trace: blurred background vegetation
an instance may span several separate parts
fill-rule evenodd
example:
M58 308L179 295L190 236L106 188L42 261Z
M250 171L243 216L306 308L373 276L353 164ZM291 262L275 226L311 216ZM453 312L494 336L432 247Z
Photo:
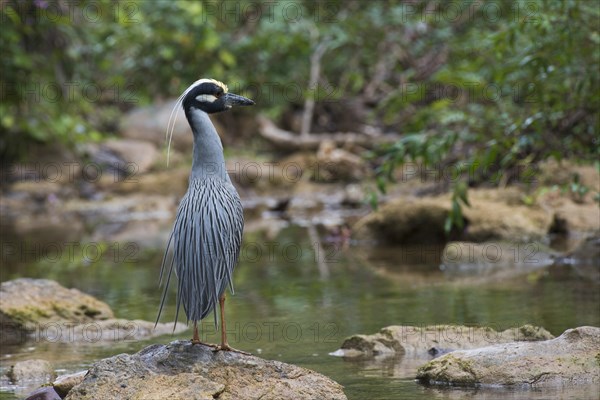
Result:
M568 0L471 2L331 1L224 2L202 1L79 1L2 1L1 130L0 149L3 160L24 159L29 144L62 142L67 145L98 140L117 133L120 114L138 106L177 96L198 77L212 77L225 81L234 90L257 98L264 113L289 130L296 130L286 117L302 111L308 99L315 101L311 132L360 131L396 132L403 136L398 142L376 148L368 154L382 191L398 165L415 159L427 165L460 163L477 170L463 186L502 178L504 183L512 179L511 171L551 158L568 158L592 162L598 159L600 40L599 26L600 8L596 2ZM468 200L459 191L456 202Z
M235 323L266 321L302 323L304 328L335 323L342 335L374 332L388 324L467 324L508 328L528 323L543 326L556 335L573 326L598 325L598 239L579 247L579 232L598 231L600 120L600 6L598 0L358 0L189 1L177 0L0 0L0 217L3 262L0 281L23 277L50 278L106 300L119 317L153 319L158 305L157 275L177 203L187 188L191 139L174 149L168 171L158 151L165 129L157 116L194 81L205 76L225 82L231 91L255 99L256 106L216 115L215 124L223 136L228 162L234 162L247 220L232 309ZM353 398L432 398L413 379L392 379L389 366L353 365L328 356L335 345L310 339L306 329L303 342L293 346L279 339L242 343L241 349L265 349L261 356L296 363L329 374L346 386ZM489 256L441 265L447 240L512 242L499 264ZM144 171L129 180L107 167L132 160L109 151L109 141L138 141L134 153L153 153ZM47 352L70 370L114 353L112 345L89 351L72 346ZM263 116L295 141L318 138L311 148L277 146L264 135ZM311 167L301 178L281 168L268 183L251 177L254 167L273 166L273 161ZM43 156L49 155L46 165L71 157L62 179L44 179ZM553 259L552 269L542 262L527 264L518 251L534 245L540 260ZM139 136L125 136L127 118L142 120ZM29 356L45 351L42 341L12 351ZM345 171L321 169L335 150L347 157L333 166ZM341 136L321 159L324 139ZM156 140L147 139L146 119L152 119ZM369 195L373 205L388 203L374 213L364 201ZM293 259L281 249L306 249ZM554 236L573 232L573 245ZM98 165L97 176L87 173L84 167ZM52 259L54 246L76 252L62 251ZM360 143L345 140L350 136L367 138ZM61 357L75 351L77 362ZM132 343L126 350L138 351L140 344ZM96 257L78 249L96 249ZM407 167L418 169L408 180Z

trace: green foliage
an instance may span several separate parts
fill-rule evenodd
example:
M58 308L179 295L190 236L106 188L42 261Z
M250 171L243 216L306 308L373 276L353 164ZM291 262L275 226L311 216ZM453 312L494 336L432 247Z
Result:
M567 184L564 191L567 191L571 196L574 201L579 203L583 202L584 197L590 190L590 188L583 184L580 180L580 175L576 173L572 177L571 183Z
M222 37L210 20L204 21L202 4L183 1L165 1L115 2L108 0L74 2L27 0L4 2L1 9L2 26L0 41L3 47L1 86L0 123L3 133L0 143L0 151L4 157L20 157L28 141L48 142L59 141L71 145L84 141L97 140L107 133L114 131L119 113L158 96L167 97L179 92L181 87L201 76L220 76L235 60L235 56L221 47Z
M457 21L441 18L426 22L437 26L417 40L417 47L435 48L443 38L446 59L432 74L419 80L417 76L406 73L408 79L415 82L390 96L382 108L386 121L409 133L405 137L438 137L426 145L416 146L406 152L403 138L398 146L385 147L376 152L378 183L380 189L391 180L398 165L418 159L424 168L446 168L454 164L454 172L466 165L469 172L453 182L452 212L446 223L447 233L453 226L462 227L461 205L468 204L462 196L466 181L471 185L485 183L494 184L531 178L537 162L550 158L573 158L589 162L599 157L598 137L600 100L600 45L599 27L600 9L592 2L555 0L551 1L496 1L493 6L502 11L491 18L485 11L486 7L475 8L471 18ZM575 199L585 196L586 190L575 180L568 188Z
M98 139L115 131L119 113L137 105L178 95L190 82L204 75L226 80L234 91L248 94L273 118L301 108L306 98L340 107L340 100L355 99L365 112L363 123L384 130L404 133L402 141L372 153L382 191L398 165L410 161L445 167L458 164L470 170L469 183L509 181L520 178L524 166L552 157L592 160L598 157L600 55L599 10L594 2L565 0L470 2L400 2L284 1L259 3L247 0L231 2L169 0L116 2L110 0L69 2L44 0L10 0L2 3L0 41L3 50L0 113L0 151L4 157L17 143L61 141L68 144ZM308 87L312 59L319 53L320 78L316 87Z
M444 223L444 230L448 235L454 227L460 230L464 228L464 220L462 211L462 207L466 206L470 207L467 194L467 187L464 182L460 182L454 186L454 188L451 200L451 209Z
M33 141L49 143L55 141L73 143L101 139L102 124L97 124L94 120L101 120L105 110L98 110L102 105L114 103L115 89L97 75L102 55L99 48L90 44L97 40L102 20L109 18L80 13L83 7L90 5L99 16L110 15L111 1L98 2L80 2L77 10L64 11L68 7L61 2L39 1L14 1L4 2L0 10L2 22L0 41L3 51L0 81L1 92L0 115L0 124L3 134L0 140L0 152L4 159L24 156L27 144Z

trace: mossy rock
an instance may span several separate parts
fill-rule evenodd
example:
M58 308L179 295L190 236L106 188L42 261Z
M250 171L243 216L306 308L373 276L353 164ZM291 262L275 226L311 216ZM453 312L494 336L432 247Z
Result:
M600 328L586 326L565 331L561 336L550 340L513 342L466 350L458 350L442 356L431 361L419 368L417 377L422 383L433 384L479 386L479 385L549 387L587 385L596 385L600 382L598 349L600 348ZM520 330L532 332L530 328L522 327ZM539 336L538 332L532 336Z
M0 319L3 331L7 329L15 329L25 331L32 331L41 325L53 322L66 322L78 324L113 318L113 312L107 304L76 289L68 289L51 280L23 278L5 282L0 285Z

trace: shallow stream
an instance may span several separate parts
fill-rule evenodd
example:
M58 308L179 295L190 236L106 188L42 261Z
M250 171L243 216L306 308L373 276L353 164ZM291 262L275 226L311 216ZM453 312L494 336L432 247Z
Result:
M349 399L429 399L436 398L507 399L593 398L596 388L580 388L537 391L523 390L430 388L416 383L412 370L398 367L392 359L384 362L351 361L328 355L339 348L345 338L355 333L371 334L388 325L432 325L445 324L492 327L498 330L529 324L541 326L558 336L566 329L584 325L600 326L600 285L579 275L571 267L549 267L509 276L495 277L461 276L457 278L440 269L439 248L428 246L406 248L380 249L351 244L346 247L331 243L322 245L319 264L306 228L290 225L270 240L257 233L246 235L239 266L235 273L235 295L228 297L227 306L229 341L235 347L265 358L280 360L316 370L342 384ZM2 267L2 281L22 277L54 279L66 287L75 287L108 303L118 318L155 320L161 292L157 283L162 250L135 243L95 245L80 245L69 255L64 248L57 256L32 252L6 260ZM191 338L190 330L182 334L155 338L145 341L132 341L125 337L115 343L95 343L92 333L88 343L57 343L45 332L40 332L38 338L18 346L3 346L0 355L2 375L15 360L42 358L52 361L62 372L75 372L89 367L95 360L124 352L135 352L152 343ZM0 394L0 398L19 398L27 393L4 382ZM218 342L211 318L202 323L204 340ZM175 297L172 289L162 320L171 322L175 315ZM53 335L66 333L55 331Z

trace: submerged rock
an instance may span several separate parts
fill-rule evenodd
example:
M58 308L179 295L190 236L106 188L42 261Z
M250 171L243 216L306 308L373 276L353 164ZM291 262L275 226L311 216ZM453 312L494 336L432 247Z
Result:
M310 370L277 361L269 361L253 356L232 352L214 352L212 348L204 345L193 345L188 341L175 341L167 345L152 345L133 355L121 354L95 363L89 371L83 382L72 389L65 399L121 399L125 398L148 399L223 399L346 399L341 386L327 377Z
M416 377L422 382L433 384L443 384L473 386L478 385L521 385L537 387L542 386L589 384L600 384L600 327L580 327L565 331L562 335L554 339L537 342L518 342L499 344L475 349L455 351L433 360L420 368Z
M347 357L369 357L385 355L435 355L459 349L471 349L486 346L492 344L519 341L533 341L550 339L554 337L543 328L529 325L499 331L486 327L474 327L455 325L435 325L422 327L412 326L391 326L383 328L378 333L370 335L354 335L344 341L335 355Z

